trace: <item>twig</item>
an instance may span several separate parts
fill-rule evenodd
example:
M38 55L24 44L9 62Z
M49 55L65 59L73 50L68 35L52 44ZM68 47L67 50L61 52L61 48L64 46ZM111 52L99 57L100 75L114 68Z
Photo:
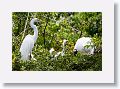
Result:
M44 48L45 46L45 30L47 26L49 17L49 15L47 19L46 21L47 21L46 25L44 29L44 35L43 33L44 41Z
M45 30L47 26L47 22L48 23L47 21L45 28L44 29L44 35L43 33L44 41L44 47L45 45Z
M80 39L82 36L82 29L79 37Z
M22 39L23 40L25 33L28 21L29 13L29 11L27 17L24 28L24 30L23 34Z
M35 12L33 13L31 13L31 17L34 18L36 18L37 13Z

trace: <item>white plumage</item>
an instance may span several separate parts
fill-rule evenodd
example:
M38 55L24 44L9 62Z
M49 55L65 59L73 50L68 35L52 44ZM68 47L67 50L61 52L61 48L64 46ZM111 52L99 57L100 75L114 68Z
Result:
M32 51L33 46L34 48L34 43L33 36L29 35L27 35L23 41L21 46L20 49L21 55L21 59L26 59L24 60L30 59L30 55Z
M54 48L51 48L49 51L51 57L53 57L53 51L55 51Z
M63 42L63 49L61 53L61 56L64 56L65 54L65 47L68 40L64 39Z
M92 38L88 37L81 37L83 38L79 38L76 43L74 47L74 51L73 49L75 55L76 54L78 53L76 52L81 52L89 55L92 54L94 54L94 45L92 41Z
M29 60L32 52L32 48L33 48L38 36L38 30L36 26L35 24L34 26L34 22L38 22L38 20L39 19L35 18L31 20L30 25L33 29L34 31L34 35L27 35L24 39L21 45L20 49L21 55L21 59L25 60Z
M55 55L55 59L56 58L61 55L62 52L57 52L57 54Z

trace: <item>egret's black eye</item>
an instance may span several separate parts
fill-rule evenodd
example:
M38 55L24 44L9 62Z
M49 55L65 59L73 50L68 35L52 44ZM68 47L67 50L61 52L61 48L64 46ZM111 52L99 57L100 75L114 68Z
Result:
M75 49L74 50L73 52L75 56L76 55L78 51Z

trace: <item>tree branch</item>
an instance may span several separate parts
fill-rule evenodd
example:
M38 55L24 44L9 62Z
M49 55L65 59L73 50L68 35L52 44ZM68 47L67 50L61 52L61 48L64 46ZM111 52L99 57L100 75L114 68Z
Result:
M80 39L82 36L82 29L79 37Z
M22 39L23 40L25 33L28 21L29 13L29 11L27 17L24 28L24 30L23 34Z
M44 29L44 35L43 33L44 41L44 48L45 46L45 30L47 26L48 22L49 16L48 17L46 20L47 21Z

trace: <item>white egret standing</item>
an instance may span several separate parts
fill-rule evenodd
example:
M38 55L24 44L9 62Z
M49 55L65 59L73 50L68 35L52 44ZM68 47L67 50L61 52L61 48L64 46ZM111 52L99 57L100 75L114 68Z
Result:
M73 51L74 53L74 55L76 55L78 51L84 53L88 55L93 54L94 54L94 45L92 41L92 38L88 37L81 37L83 38L79 38L76 43ZM90 47L85 47L88 45Z
M25 60L29 60L31 57L32 52L32 48L33 48L36 41L38 37L38 30L36 26L35 24L34 26L34 22L38 22L38 19L36 18L32 19L30 22L30 26L32 27L34 31L34 35L30 35L30 34L25 37L21 45L20 49L21 55L21 59Z

